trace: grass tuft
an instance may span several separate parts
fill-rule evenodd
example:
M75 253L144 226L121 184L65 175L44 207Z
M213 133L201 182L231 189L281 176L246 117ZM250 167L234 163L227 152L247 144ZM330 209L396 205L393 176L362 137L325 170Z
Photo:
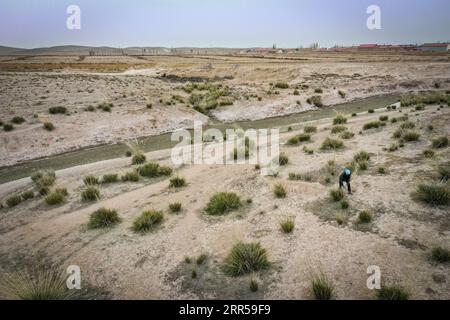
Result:
M100 197L100 192L96 187L90 186L84 190L82 191L81 196L82 200L87 202L90 201L97 201Z
M233 246L231 251L226 258L224 263L223 270L227 275L232 276L239 276L259 271L266 269L270 266L267 255L267 251L262 247L260 243L247 243L239 242Z
M379 300L408 300L409 297L409 293L407 292L402 288L398 285L392 285L388 286L384 286L379 290L378 290L376 295Z
M109 227L112 226L117 223L121 221L116 210L107 209L103 207L93 212L90 216L88 227L92 229L103 228Z
M163 211L149 210L148 211L144 211L141 215L134 220L132 229L136 232L147 232L153 229L154 227L162 222L164 218Z
M171 179L170 178L170 182L169 187L174 188L180 188L186 185L186 181L185 178L177 176Z
M334 285L330 279L323 274L319 274L321 275L316 276L311 279L311 290L313 295L316 300L331 300L334 294Z
M182 208L182 204L178 202L174 202L176 203L170 203L169 205L169 209L172 213L176 213L180 212Z
M417 188L416 192L412 196L417 200L434 206L443 205L450 205L450 187L444 183L438 183L436 184L429 184L431 185L424 184L420 184Z
M294 230L295 224L295 222L293 218L292 217L288 217L286 218L280 222L280 224L281 228L284 233L290 233Z
M339 189L334 189L330 190L330 195L332 199L334 202L338 202L342 200L344 197L344 193L341 188L337 188Z
M280 183L278 183L274 185L274 189L273 189L275 197L278 198L285 198L287 193L286 192L285 187Z
M440 263L450 262L450 252L449 250L442 247L433 247L431 253L431 258L436 261Z
M241 207L242 205L240 198L236 193L228 192L221 192L213 195L207 205L205 211L210 215L223 215L237 209Z

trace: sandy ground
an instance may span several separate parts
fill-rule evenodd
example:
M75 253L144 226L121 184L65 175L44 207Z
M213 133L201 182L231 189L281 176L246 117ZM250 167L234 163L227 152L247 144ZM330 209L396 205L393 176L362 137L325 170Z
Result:
M316 94L315 89L323 89L322 100L326 106L375 95L434 89L437 82L442 90L450 89L450 66L448 55L409 55L321 54L312 56L303 56L287 59L220 56L139 57L50 57L46 56L26 57L0 57L0 121L7 123L15 116L22 116L27 121L9 132L0 131L0 166L12 165L19 162L52 155L88 146L132 140L138 137L154 135L180 128L191 128L195 119L207 123L212 118L225 122L240 120L252 120L295 113L315 108L305 100ZM232 106L221 106L211 112L208 117L194 110L187 102L189 95L180 88L186 83L193 80L211 82L229 86L234 102ZM90 105L96 106L104 101L115 104L111 112L96 111L90 112L86 110ZM68 109L68 115L49 114L48 108L62 105ZM271 85L280 81L288 82L290 89L271 89ZM57 128L50 133L43 129L42 122L51 121ZM174 94L184 98L184 103L167 104ZM301 86L298 96L293 94L296 86ZM345 98L340 97L338 90L345 92ZM147 108L147 104L152 104L152 109Z
M313 122L319 129L307 146L316 149L314 155L306 155L300 146L282 146L282 151L289 155L289 164L283 167L278 177L264 177L251 165L190 165L177 168L175 173L186 178L188 185L177 192L168 188L169 179L144 179L137 183L118 183L100 186L102 198L94 204L81 203L80 193L83 188L82 177L88 174L99 176L104 173L129 171L131 167L129 158L115 159L67 169L57 172L57 185L67 187L69 196L65 205L48 207L40 196L11 208L0 209L0 267L4 270L31 263L34 256L41 255L64 266L75 264L81 267L83 285L87 284L108 292L111 298L140 299L222 298L307 299L311 297L308 289L312 271L322 270L336 284L336 299L372 299L375 292L366 288L367 268L371 264L381 267L382 283L398 282L409 291L413 299L450 299L449 265L433 263L429 257L430 249L437 245L449 247L450 242L449 207L431 207L412 201L410 194L419 182L430 180L438 164L449 160L449 148L439 149L433 159L424 158L422 151L428 148L433 137L450 133L450 109L428 106L424 112L395 111L364 114L349 119L348 129L356 134L354 138L345 141L346 149L336 152L322 152L317 150L323 140L330 135L331 118ZM350 209L346 212L334 208L328 197L329 190L337 184L336 178L328 184L320 181L289 181L288 173L319 174L329 160L335 160L340 169L358 150L365 150L372 154L368 171L354 173L352 181L355 194L349 197ZM249 277L230 278L222 273L220 268L227 253L238 240L260 242L267 250L272 266L270 270L256 275L261 288L254 294L248 289ZM392 135L399 123L358 133L366 122L377 119L381 114L396 117L409 112L410 121L416 122L421 139L394 152L383 150L393 142ZM244 200L250 197L253 201L234 213L214 219L205 215L203 211L210 197L217 191L234 191ZM88 230L86 226L90 213L102 206L116 209L123 221L115 227L105 230ZM152 208L165 211L165 220L160 227L144 235L136 234L130 229L133 220L143 211ZM33 186L29 178L0 185L0 199ZM198 279L191 279L192 264L184 263L184 256L196 257L203 253L208 255L206 264L199 267ZM362 229L354 222L358 212L365 209L373 214L374 222ZM287 216L295 217L295 230L290 234L283 234L278 221ZM147 154L149 158L170 166L169 149ZM271 188L277 182L283 182L288 192L286 199L275 199ZM178 214L168 213L168 203L182 202L183 210ZM347 215L349 222L339 227L334 218L338 212ZM282 133L282 142L302 131L302 130ZM378 174L376 168L381 165L386 167L387 175ZM434 124L434 131L426 131L427 124Z

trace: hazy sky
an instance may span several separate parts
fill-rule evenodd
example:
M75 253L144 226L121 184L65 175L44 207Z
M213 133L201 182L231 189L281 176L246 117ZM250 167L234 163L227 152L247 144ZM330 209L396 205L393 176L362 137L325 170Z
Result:
M450 0L444 0L95 0L0 0L0 45L27 48L68 44L126 47L131 46L152 46L245 47L261 46L270 47L274 42L279 47L290 47L307 46L316 41L322 46L349 45L363 43L415 43L450 40ZM367 15L366 10L371 3L381 7L381 30L369 30L366 26ZM68 30L66 26L67 13L66 8L72 4L78 5L81 9L81 30Z

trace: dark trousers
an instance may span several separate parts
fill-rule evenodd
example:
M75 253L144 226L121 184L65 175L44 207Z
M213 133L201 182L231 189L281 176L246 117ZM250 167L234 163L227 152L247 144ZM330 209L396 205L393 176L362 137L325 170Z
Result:
M351 190L350 179L345 179L345 177L340 177L339 182L339 186L341 189L344 185L344 181L347 185L348 193L351 193Z

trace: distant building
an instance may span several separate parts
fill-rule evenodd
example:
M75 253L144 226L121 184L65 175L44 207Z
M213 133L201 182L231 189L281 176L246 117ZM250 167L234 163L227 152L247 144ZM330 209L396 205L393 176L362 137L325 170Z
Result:
M450 44L448 43L426 43L418 47L421 51L434 52L448 52L450 49Z
M373 50L378 49L378 45L376 44L361 44L356 48L359 50Z

